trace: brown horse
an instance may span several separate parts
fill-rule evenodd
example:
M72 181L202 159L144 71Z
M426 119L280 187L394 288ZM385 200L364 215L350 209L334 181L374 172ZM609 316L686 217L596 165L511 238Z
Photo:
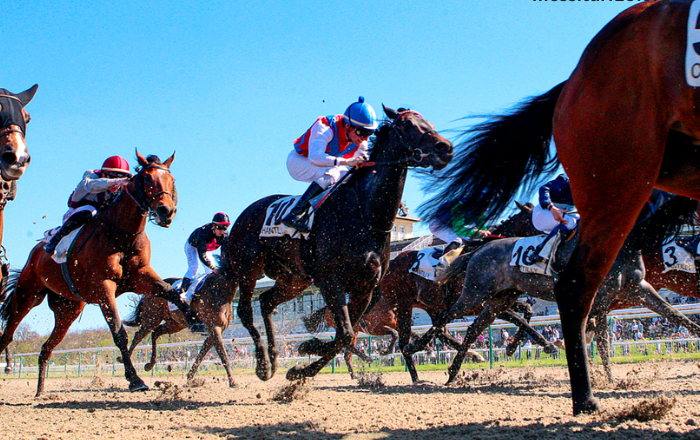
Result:
M392 261L389 269L381 284L381 295L386 298L388 306L396 312L399 325L399 345L404 357L409 372L414 383L419 380L412 355L421 349L429 342L430 338L421 339L410 346L412 308L419 308L426 311L434 324L442 312L450 309L460 296L464 279L464 273L457 273L439 283L428 280L409 271L417 260L418 251L409 251L401 254ZM514 310L509 310L499 317L515 324L519 328L513 343L508 346L507 352L510 356L525 337L525 333L530 334L535 342L544 347L547 353L555 353L557 349L528 324L532 311L529 305L518 302L515 308L525 314L525 319L518 316ZM531 219L533 206L529 204L524 205L516 202L519 211L493 229L491 233L497 237L530 236L541 234L532 225ZM435 335L449 345L458 348L461 344L441 331ZM480 246L482 242L467 242L462 253L466 254L475 250ZM465 315L475 315L481 312L481 306L465 311Z
M600 31L589 44L569 79L542 95L525 102L512 112L482 123L472 130L472 136L435 198L426 207L437 217L457 201L464 200L466 221L475 221L485 214L487 219L497 215L521 189L530 189L543 170L551 171L557 166L550 153L550 139L554 139L558 156L570 179L573 197L581 216L579 244L555 288L563 325L571 384L574 414L597 411L599 407L592 393L584 337L586 322L596 294L653 188L700 200L700 152L697 147L700 137L700 93L686 81L686 55L697 56L697 41L687 41L688 29L699 29L697 9L691 10L691 1L647 1L633 6L622 12ZM696 74L698 63L688 66L690 80Z
M71 286L63 274L62 269L43 249L44 243L37 244L30 253L27 263L22 270L8 285L4 292L8 297L0 309L0 319L4 325L4 333L0 339L0 350L4 350L12 340L15 330L30 310L40 304L48 294L48 303L55 316L55 325L51 335L43 345L39 358L39 376L37 396L44 392L44 378L48 361L54 348L64 337L70 326L80 314L86 303L99 305L125 362L125 375L131 391L144 390L148 388L137 374L128 356L127 335L117 311L116 297L126 291L167 297L189 312L189 308L180 301L178 294L156 274L150 264L150 242L145 232L147 220L151 218L160 226L169 227L176 213L176 195L174 181L169 169L174 159L174 155L163 163L155 156L145 157L136 152L140 168L129 184L77 235L75 248L69 256L67 268Z
M223 331L227 329L233 318L232 304L235 287L230 286L230 281L221 274L211 274L205 279L204 283L194 296L191 306L197 315L207 327L209 333L202 346L195 361L187 375L188 382L193 379L201 363L212 347L215 347L227 374L230 387L234 387L235 383L230 368L230 362L223 343ZM161 336L167 334L175 334L186 328L187 324L183 314L180 310L170 311L168 300L150 295L143 295L131 316L123 320L124 325L139 328L135 334L129 349L130 356L138 344L152 332L152 345L151 360L143 367L147 371L151 371L157 363L157 339ZM166 278L164 282L173 285L179 278Z
M287 371L287 378L291 380L314 376L344 347L353 342L354 328L370 303L372 293L388 266L390 233L399 206L408 166L443 168L452 159L452 144L437 133L433 125L415 111L397 111L384 107L389 119L380 126L371 143L370 166L359 169L317 210L309 239L273 238L260 238L259 234L263 225L267 208L284 196L274 195L255 202L242 213L232 227L227 246L233 272L240 286L239 317L254 341L257 361L256 373L261 380L269 380L275 372L278 353L271 316L277 305L295 298L314 281L333 313L337 330L335 340L324 343L316 339L302 343L299 353L318 354L322 358L305 367L297 366ZM266 329L267 345L263 343L253 321L252 298L256 282L264 272L277 283L260 296L260 305Z
M0 89L0 258L5 258L2 242L4 227L4 209L7 202L15 199L16 192L16 182L24 173L31 159L27 147L25 138L27 125L31 119L29 114L24 108L33 98L39 86L35 85L29 89L19 94L12 93L5 89ZM0 261L0 286L8 274L9 264L5 261ZM6 365L5 372L9 374L13 370L10 366L11 356L8 348L6 352ZM0 304L5 298L0 296Z

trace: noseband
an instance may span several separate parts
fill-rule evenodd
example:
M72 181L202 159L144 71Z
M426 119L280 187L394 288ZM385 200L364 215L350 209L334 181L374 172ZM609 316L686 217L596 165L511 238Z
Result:
M164 194L173 198L173 194L168 191L162 191L158 192L149 198L147 196L143 181L143 175L146 170L153 168L163 170L170 173L170 170L166 167L155 164L151 164L139 169L137 174L132 179L135 183L136 196L126 189L124 190L132 199L136 204L143 216L148 215L150 221L155 223L156 215L151 208L151 204L155 201L155 199ZM140 176L141 180L134 180Z
M426 135L433 133L438 133L433 128L422 133L417 142L412 143L405 137L405 131L396 123L403 115L415 115L424 120L423 116L418 112L411 110L407 110L400 113L392 122L390 127L398 138L401 144L403 144L410 153L404 160L397 162L402 163L411 163L418 164L426 157L430 155L423 152L420 147Z

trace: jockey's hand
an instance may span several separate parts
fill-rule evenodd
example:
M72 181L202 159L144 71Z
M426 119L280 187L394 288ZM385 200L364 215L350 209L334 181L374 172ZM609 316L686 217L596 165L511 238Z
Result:
M560 223L567 225L568 223L568 219L567 221L564 217L565 212L566 214L566 210L562 210L557 207L553 205L550 208L550 212L555 220Z
M345 159L340 163L343 165L349 166L351 167L355 167L359 165L368 160L367 156L363 154L360 155L349 159Z
M130 180L129 178L120 178L118 179L113 179L109 184L109 190L113 192L115 192L129 184Z
M485 238L491 236L491 231L487 230L477 230L477 235L481 238Z

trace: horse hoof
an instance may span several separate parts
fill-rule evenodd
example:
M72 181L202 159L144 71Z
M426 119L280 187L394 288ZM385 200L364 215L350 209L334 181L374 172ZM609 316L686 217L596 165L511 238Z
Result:
M303 342L299 347L297 352L301 355L316 355L325 343L318 338L314 338Z
M9 375L10 374L14 371L13 370L11 366L10 368L9 366L4 369L5 374Z
M543 351L547 354L554 354L558 353L558 351L557 347L551 344L547 346L545 346Z
M258 366L256 369L256 374L259 379L263 381L267 381L272 378L272 374L270 369L264 366Z
M144 370L148 372L150 371L154 368L155 364L156 363L148 363L144 366Z
M596 399L592 397L582 402L574 402L574 416L585 414L592 414L598 412L600 409Z
M149 390L149 388L145 383L141 382L137 382L129 385L129 391L132 392L138 392L145 391Z
M303 373L303 368L294 366L287 371L286 378L287 380L292 381L296 381L302 379L306 377Z

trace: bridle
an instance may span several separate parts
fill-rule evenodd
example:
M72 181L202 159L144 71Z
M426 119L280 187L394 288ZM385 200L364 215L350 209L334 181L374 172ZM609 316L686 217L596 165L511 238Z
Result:
M136 195L132 194L127 188L122 191L126 192L136 204L141 213L142 216L148 216L149 221L155 224L157 215L150 206L160 195L169 195L174 201L175 199L173 193L166 191L160 191L149 197L146 193L145 186L143 181L144 172L149 169L153 168L165 171L170 173L169 168L156 164L150 164L141 168L137 168L137 173L133 178Z
M436 130L432 129L423 132L416 142L414 143L408 140L405 131L397 122L404 116L414 115L424 120L423 116L419 112L411 110L406 110L399 113L389 126L393 134L397 137L399 141L406 149L410 153L405 158L394 161L377 163L377 165L402 165L409 164L417 166L426 157L430 156L430 154L423 153L420 147L422 144L426 136L433 133L437 133Z
M25 135L25 134L23 130L11 128L8 128L0 132L0 137L4 136L11 133L19 133L24 139ZM14 96L5 94L0 94L0 98L6 98L14 100L18 102L21 108L23 108L23 104L21 100L18 98ZM16 125L18 124L13 124Z

